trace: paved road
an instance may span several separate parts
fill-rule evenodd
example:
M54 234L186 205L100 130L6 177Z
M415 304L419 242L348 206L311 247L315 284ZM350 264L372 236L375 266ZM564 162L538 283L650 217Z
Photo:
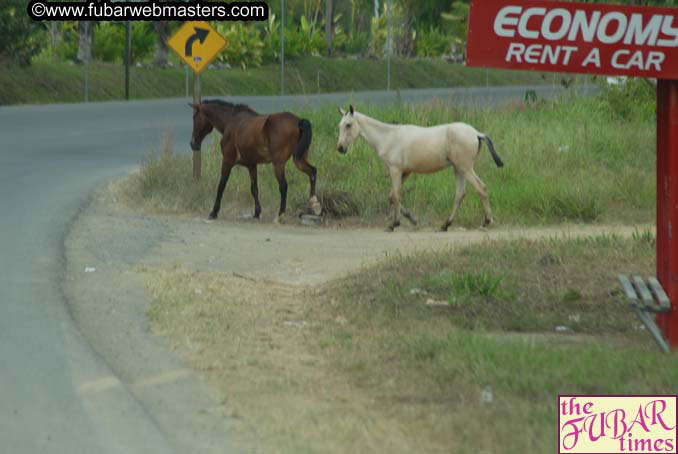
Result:
M61 287L64 274L63 241L71 222L91 192L98 184L132 169L167 130L179 142L185 141L187 152L190 133L190 112L183 99L38 106L0 107L0 193L2 197L0 230L0 451L14 454L171 453L177 450L156 422L158 418L122 385L104 393L90 392L103 385L101 379L115 374L105 360L92 349L73 323ZM233 98L239 102L245 102L262 112L296 108L305 104L391 102L397 98L395 93L368 92L363 93L302 96ZM526 87L507 88L403 91L399 96L403 101L446 100L459 104L488 104L523 98ZM549 87L536 88L539 96L553 96L560 90Z

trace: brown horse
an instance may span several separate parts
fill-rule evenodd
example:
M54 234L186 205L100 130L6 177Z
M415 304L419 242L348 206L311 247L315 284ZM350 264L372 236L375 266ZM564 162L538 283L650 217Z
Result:
M222 197L233 166L238 165L246 167L249 171L251 182L251 191L255 205L254 219L260 218L261 208L258 196L257 171L257 164L271 163L278 181L281 199L278 217L282 216L286 210L287 186L285 175L285 165L292 155L296 167L310 177L310 202L313 209L318 212L320 207L315 192L317 170L307 160L312 137L311 123L288 112L260 115L246 105L237 105L219 100L205 100L200 104L189 104L193 109L193 130L190 146L195 151L199 151L204 138L215 128L222 134L221 142L222 160L221 177L214 207L208 218L216 219L220 210Z

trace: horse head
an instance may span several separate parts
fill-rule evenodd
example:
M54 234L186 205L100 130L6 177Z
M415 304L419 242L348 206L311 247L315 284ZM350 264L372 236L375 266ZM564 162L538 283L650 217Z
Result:
M343 154L347 153L354 140L357 139L360 134L360 125L356 120L354 114L355 112L352 105L350 105L348 113L339 107L339 112L342 116L339 126L339 138L337 148L338 151Z
M201 147L201 144L205 137L212 131L214 127L203 110L203 104L196 104L190 103L188 104L193 110L193 129L190 144L192 150L199 151Z

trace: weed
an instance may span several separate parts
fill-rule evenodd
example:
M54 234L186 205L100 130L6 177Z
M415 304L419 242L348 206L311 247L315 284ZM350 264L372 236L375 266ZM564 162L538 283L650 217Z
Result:
M634 241L641 245L647 245L653 248L656 246L656 238L655 233L651 231L646 229L641 231L637 230L633 232L632 237Z
M454 275L453 280L453 288L458 295L465 296L480 296L487 299L497 297L499 293L501 283L503 278L485 273L471 273L467 272L460 275Z

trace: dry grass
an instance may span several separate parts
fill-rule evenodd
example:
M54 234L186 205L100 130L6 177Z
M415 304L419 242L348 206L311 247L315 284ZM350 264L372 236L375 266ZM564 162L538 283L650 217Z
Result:
M414 440L406 437L402 421L383 415L371 396L353 388L348 377L332 373L331 360L314 347L318 321L308 319L313 292L308 289L215 274L198 274L179 268L167 269L145 269L149 288L156 302L149 314L156 334L170 336L196 369L207 377L211 385L220 391L235 420L240 442L251 452L274 453L303 453L308 452L341 453L349 451L366 452L411 452L415 447Z
M670 393L678 379L677 359L659 354L619 297L612 275L618 271L651 273L653 257L653 236L643 232L628 240L607 236L586 239L494 242L465 248L396 257L319 288L296 287L220 274L194 273L180 268L145 270L154 301L150 316L154 330L171 338L190 361L223 396L239 422L239 438L249 452L281 453L438 453L553 452L557 393ZM430 298L451 303L447 308L428 307L424 301ZM572 330L564 335L553 332L556 325L566 325Z

